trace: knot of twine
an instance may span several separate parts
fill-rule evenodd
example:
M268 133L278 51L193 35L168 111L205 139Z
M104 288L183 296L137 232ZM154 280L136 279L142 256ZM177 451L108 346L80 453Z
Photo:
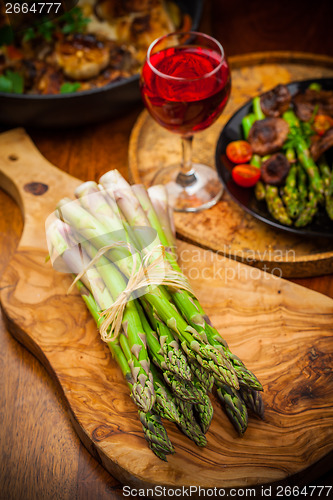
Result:
M118 336L121 328L125 308L130 298L135 291L150 286L168 285L174 288L183 289L193 294L192 289L186 277L180 272L173 269L165 260L165 247L161 244L157 244L140 259L140 264L137 271L137 261L138 257L137 252L132 253L133 261L132 271L125 289L121 292L113 304L99 313L103 319L99 327L100 334L103 341L107 342L115 340ZM109 250L120 244L116 243L100 249L95 256L79 274L75 278L69 290L70 291L78 280L97 262L99 258ZM160 254L149 262L156 251ZM163 269L163 276L160 274ZM125 243L129 248L131 246ZM121 243L123 247L124 242Z

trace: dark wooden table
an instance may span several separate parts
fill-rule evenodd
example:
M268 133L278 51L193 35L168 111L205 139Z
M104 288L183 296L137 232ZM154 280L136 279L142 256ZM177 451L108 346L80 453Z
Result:
M58 386L53 382L39 362L23 347L11 338L0 315L0 374L0 500L77 500L91 499L106 500L122 498L122 487L115 478L111 477L86 450L80 442L71 425L64 400ZM278 2L233 0L213 0L206 3L201 27L202 31L209 31L223 43L228 55L232 55L256 51L277 50L305 51L333 56L333 38L331 32L331 23L333 16L333 2L329 0L320 0L310 3L303 0L282 0ZM28 130L43 155L60 168L83 180L98 179L101 174L112 168L117 168L126 178L128 144L131 130L142 108L139 103L129 114L107 122L81 129L58 131ZM19 209L9 197L0 189L0 273L5 268L13 253L21 235L23 224ZM303 285L333 298L333 280L331 275L316 278L293 280ZM333 470L312 484L333 485Z

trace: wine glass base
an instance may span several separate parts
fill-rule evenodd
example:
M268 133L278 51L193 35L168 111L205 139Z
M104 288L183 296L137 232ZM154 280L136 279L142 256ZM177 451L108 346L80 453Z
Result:
M223 192L223 187L215 170L205 165L201 164L193 163L193 182L187 186L184 187L177 182L177 178L180 172L179 165L164 168L156 174L152 181L152 185L163 184L167 189L169 203L173 210L180 212L197 212L211 207L217 203Z

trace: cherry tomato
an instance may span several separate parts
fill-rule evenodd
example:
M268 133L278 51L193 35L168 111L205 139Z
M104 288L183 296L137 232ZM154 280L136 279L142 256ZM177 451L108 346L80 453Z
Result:
M238 141L233 141L228 144L226 148L226 154L229 160L237 164L247 163L251 159L252 155L252 148L250 144L246 141L242 140L236 140Z
M325 132L332 127L333 127L333 120L329 115L319 114L314 117L313 127L316 133L321 136L324 135Z
M248 164L241 164L235 166L232 171L232 177L235 182L239 185L243 187L251 187L255 185L259 181L261 174L260 169L252 165Z

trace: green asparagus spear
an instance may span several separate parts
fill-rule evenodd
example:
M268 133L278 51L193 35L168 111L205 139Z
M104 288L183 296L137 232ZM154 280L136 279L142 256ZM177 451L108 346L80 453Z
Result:
M149 321L157 335L158 340L165 357L169 362L171 371L173 371L185 380L192 380L192 373L186 357L181 349L178 341L167 326L162 322L154 310L144 298L142 298L142 303L149 319ZM148 324L145 328L149 328ZM141 310L143 314L142 308Z
M146 334L149 352L151 358L154 363L160 369L164 379L174 394L183 399L192 403L196 403L200 401L202 394L191 381L181 378L179 371L177 374L170 370L165 357L155 333L145 318L142 322ZM142 315L142 308L141 310L140 309Z
M140 231L140 228L148 228L150 227L148 219L136 197L133 194L131 186L125 180L117 170L112 170L101 177L100 181L106 192L116 201L118 208L130 227L135 228L135 238L139 245L140 250L147 251L150 249L153 242L150 234L145 231Z
M311 186L315 192L322 195L323 193L323 184L317 166L311 157L309 150L306 148L306 144L303 142L299 142L297 148L298 158L300 162L306 171L309 177Z
M331 178L331 171L326 160L324 156L322 156L319 160L318 164L322 178L324 189L324 193L326 199L327 195L328 197Z
M206 446L207 440L198 423L195 418L192 404L177 398L176 402L178 406L179 412L182 416L181 422L178 426L183 433L192 440L200 447Z
M210 373L212 372L208 371L201 366L198 362L194 361L193 362L189 362L189 365L193 374L198 380L203 388L204 388L206 392L211 392L213 387L214 381L214 376Z
M130 244L133 251L141 248L136 238L136 228L132 228L127 222L120 210L114 198L103 189L100 189L96 183L92 181L88 181L78 186L75 191L75 195L84 209L86 210L108 229L112 239L116 238Z
M164 348L166 342L157 333L161 327L161 321L152 322L153 326L152 328L146 317L140 302L136 299L135 303L140 316L141 321L147 336L148 345L150 350L161 355L164 359L164 363L161 367L175 373L176 376L185 380L192 380L192 374L186 358L181 350L178 342L164 324L163 325L168 330L167 335L173 337L169 342L168 349ZM148 306L147 308L148 312L150 310Z
M287 212L279 195L278 189L276 186L268 185L266 187L266 199L267 207L272 216L277 220L283 224L288 226L292 225L292 221L289 216Z
M253 124L256 119L256 117L254 113L249 113L243 118L241 123L243 132L244 139L246 140L248 137L249 132Z
M297 182L299 201L299 215L304 209L307 201L308 195L307 179L307 175L302 166L301 165L297 165Z
M288 137L285 147L294 147L299 161L305 170L309 178L313 191L319 194L323 194L323 185L318 168L311 156L306 139L302 133L299 121L293 110L288 110L283 114L283 118L288 123L290 128Z
M250 164L258 168L262 167L261 166L262 160L260 156L254 153L250 161Z
M165 381L168 385L174 394L179 398L190 403L197 403L201 400L202 394L192 382L177 378L174 373L163 369L163 376Z
M308 200L304 208L295 222L295 227L303 227L309 224L312 220L316 213L319 200L319 194L313 190L312 186L310 186L308 197Z
M151 369L153 376L153 380L156 397L156 402L154 406L154 410L160 417L165 418L169 420L178 424L180 421L180 417L178 409L175 403L175 398L162 379L157 369L152 365Z
M238 392L241 398L244 402L247 408L249 409L259 417L262 419L264 418L264 405L262 397L261 392L257 391L246 386L241 385Z
M327 193L328 197L332 197L333 195L333 164L331 167L331 172L330 181L327 188Z
M197 388L202 393L202 397L199 403L194 404L193 407L198 422L204 434L206 434L208 430L212 420L213 416L213 407L210 399L206 391L202 386L198 379L194 378L194 384Z
M156 396L156 401L154 409L160 417L165 418L175 423L180 427L185 425L183 416L180 412L180 407L178 399L170 391L160 377L158 370L152 367L152 371L154 379L154 385ZM193 408L198 418L198 422L201 427L203 432L207 432L213 416L213 408L209 398L196 380L195 384L202 394L201 399L199 403L194 404Z
M323 181L324 186L325 204L326 211L329 217L333 220L333 175L331 170L329 167L325 157L321 157L319 161L319 166Z
M238 391L224 384L220 384L218 381L217 394L226 412L228 417L233 425L240 435L243 435L247 428L248 422L248 413L245 404L239 395Z
M255 196L258 201L261 201L265 199L265 185L260 179L255 185L254 190ZM250 160L250 164L255 166L259 168L261 167L262 160L260 156L256 154L254 154Z
M150 195L143 185L133 185L132 190L139 202L152 228L156 230L161 243L163 244L169 254L170 252L174 261L176 261L175 244L175 240L169 219L166 194L165 186L154 186L149 189ZM153 198L155 205L154 207L151 197ZM155 198L159 196L158 200Z
M174 449L168 437L165 429L161 421L160 416L152 412L144 412L139 410L139 417L142 424L143 429L145 437L151 450L162 460L166 461L166 455L174 453Z
M333 220L333 173L331 172L330 182L327 189L326 204L325 202L326 211L331 220Z
M290 218L295 218L299 215L300 211L299 196L296 185L297 179L297 165L293 164L290 168L282 192L282 197L287 213Z
M296 163L296 158L295 151L293 147L287 147L285 153L285 155L289 163L292 164Z
M121 231L124 229L122 220L119 215L119 210L116 204L115 200L106 200L96 182L89 181L79 185L76 189L74 194L79 200L82 207L92 215L111 232L114 231Z
M164 357L155 350L151 348L155 344L151 342L151 338L149 332L147 335L149 349L149 353L153 362L161 371L164 380L176 396L192 403L196 403L200 400L201 396L201 392L198 392L191 382L177 377L174 372L167 369L164 363L165 361Z
M255 115L255 120L262 120L266 118L266 117L261 108L260 100L260 96L255 96L257 97L254 97L252 102L254 115Z
M265 185L262 181L258 181L255 186L254 189L255 196L258 201L261 201L265 199L266 194L266 190Z

